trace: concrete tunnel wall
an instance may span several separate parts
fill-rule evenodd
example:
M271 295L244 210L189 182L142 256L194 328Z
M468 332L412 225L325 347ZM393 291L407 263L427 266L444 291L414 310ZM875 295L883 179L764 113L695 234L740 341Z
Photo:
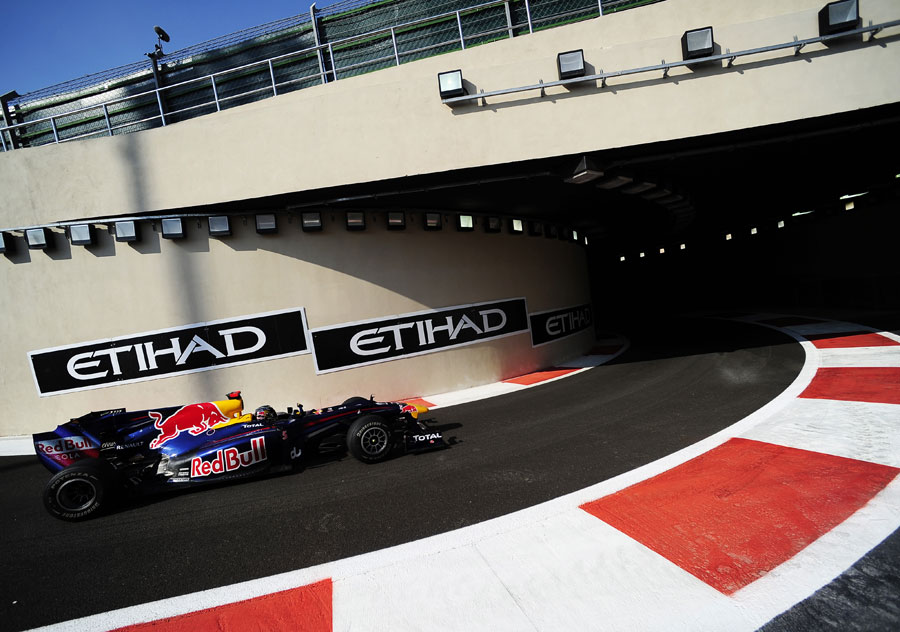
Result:
M544 99L528 94L452 109L438 102L436 72L460 67L475 88L489 90L555 79L555 53L580 47L596 70L624 69L679 59L681 32L712 23L721 47L736 50L815 36L818 1L735 3L670 0L658 5L446 55L302 91L163 128L130 135L15 151L0 155L0 226L10 227L65 220L175 209L315 188L579 152L744 128L900 101L897 46L863 46L828 55L813 47L797 62L789 51L733 72L674 70L669 81L650 76L610 83L609 88L555 89ZM320 234L305 233L281 215L278 235L256 235L250 202L247 225L235 217L233 236L220 240L207 236L205 221L186 220L187 239L167 241L146 221L141 243L117 244L101 229L96 247L71 247L60 232L52 233L57 249L46 252L20 250L0 258L5 295L0 330L4 359L0 382L8 401L27 414L9 415L0 422L0 436L40 431L87 411L123 406L133 409L221 398L226 391L242 389L249 408L267 402L282 408L301 400L307 407L335 403L356 394L390 399L434 393L485 383L548 366L591 348L591 329L536 348L527 332L421 356L319 375L309 354L40 398L27 357L33 351L303 306L310 329L393 315L522 297L531 313L586 304L590 296L585 250L574 243L517 235L456 232L449 223L442 232L426 232L414 222L403 232L386 231L383 214L368 213L369 228L361 233L346 232L337 213ZM876 22L897 18L892 2L871 0L863 6L864 19Z

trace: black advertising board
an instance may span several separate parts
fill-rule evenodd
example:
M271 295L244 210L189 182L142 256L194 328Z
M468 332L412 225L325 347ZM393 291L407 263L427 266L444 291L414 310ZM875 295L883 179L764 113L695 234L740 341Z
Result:
M319 374L445 350L528 331L527 307L524 297L485 303L450 307L316 329L311 334L316 369Z
M592 313L590 304L536 313L529 315L533 346L537 346L557 340L587 329L592 326Z
M289 356L309 353L305 308L291 309L180 327L30 352L29 357L38 393L43 396L103 387L202 371Z

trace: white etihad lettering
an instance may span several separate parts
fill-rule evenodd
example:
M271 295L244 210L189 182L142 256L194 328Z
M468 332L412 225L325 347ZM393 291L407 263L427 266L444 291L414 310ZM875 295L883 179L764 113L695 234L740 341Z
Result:
M420 347L456 341L464 330L471 330L477 337L501 330L507 325L507 316L502 309L485 309L477 312L481 319L474 320L468 315L464 314L457 318L451 315L446 317L430 318L360 330L351 337L349 344L351 352L359 356L373 356L406 349L407 346L416 344ZM408 335L404 335L407 329L411 331Z

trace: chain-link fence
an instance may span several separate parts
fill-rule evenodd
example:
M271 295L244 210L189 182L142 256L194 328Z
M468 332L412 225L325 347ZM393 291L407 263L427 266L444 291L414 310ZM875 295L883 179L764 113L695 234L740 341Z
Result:
M3 150L105 135L121 134L169 124L298 89L447 52L599 16L602 7L598 0L497 0L476 5L470 0L345 0L322 9L249 28L153 58L87 76L16 97L3 104L7 127L0 129ZM601 0L604 14L662 1L658 0Z

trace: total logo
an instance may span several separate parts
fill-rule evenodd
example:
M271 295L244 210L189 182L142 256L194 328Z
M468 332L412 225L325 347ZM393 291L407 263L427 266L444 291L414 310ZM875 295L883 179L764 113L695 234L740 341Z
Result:
M440 433L431 433L433 434L416 435L412 435L411 439L415 442L421 442L428 441L432 443L435 440L442 438Z
M265 437L255 437L251 442L249 451L241 452L236 448L228 448L217 451L215 457L211 460L205 460L200 457L194 457L191 461L191 478L199 478L215 474L221 474L231 472L267 460Z

